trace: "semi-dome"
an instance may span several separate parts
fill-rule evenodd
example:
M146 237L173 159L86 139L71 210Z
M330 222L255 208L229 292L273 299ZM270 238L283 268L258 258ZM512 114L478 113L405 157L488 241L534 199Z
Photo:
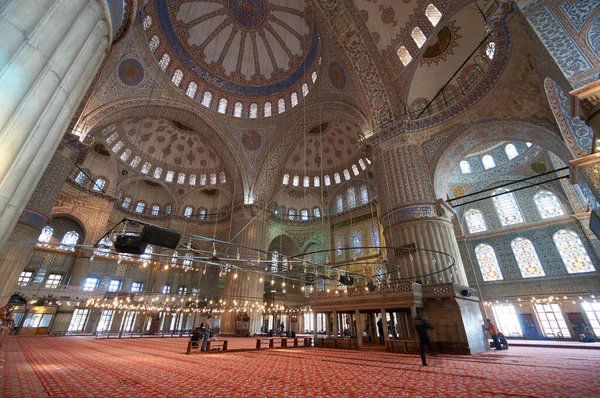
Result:
M179 70L183 77L177 77L182 87L186 89L192 81L199 86L198 93L211 89L213 96L226 96L230 101L239 97L251 100L263 97L270 97L289 90L302 91L302 84L310 81L311 74L318 65L319 51L319 37L313 11L304 1L274 0L230 0L217 2L196 0L158 0L144 7L142 22L150 47L161 67L170 77ZM166 53L169 61L161 62Z

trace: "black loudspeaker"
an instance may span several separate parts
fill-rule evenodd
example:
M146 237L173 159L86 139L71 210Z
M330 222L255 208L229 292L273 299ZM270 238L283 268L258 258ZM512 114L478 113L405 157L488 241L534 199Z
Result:
M368 287L369 292L374 292L376 290L377 286L371 281L370 280L367 284L367 289Z
M143 243L150 244L167 248L172 249L176 249L182 235L177 232L157 227L155 226L147 225L143 228L140 239Z
M465 297L471 297L472 295L471 291L466 289L462 289L464 290L461 290L461 294Z
M340 279L339 280L341 284L348 286L352 286L354 282L354 277L345 275L340 275Z
M148 244L142 241L140 236L130 235L120 235L116 237L115 246L115 250L119 253L136 254L140 255L144 253Z

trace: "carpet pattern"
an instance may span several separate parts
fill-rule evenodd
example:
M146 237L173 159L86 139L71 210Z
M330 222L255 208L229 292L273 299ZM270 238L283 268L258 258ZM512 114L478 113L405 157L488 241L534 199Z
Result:
M312 348L287 349L184 355L186 339L150 339L98 340L88 337L10 337L5 345L2 393L11 397L196 397L201 396L230 397L415 397L501 397L508 396L553 397L557 396L584 397L600 396L600 352L596 350L518 347L499 352L494 351L472 356L439 355L430 358L428 367L421 366L419 357L414 355Z

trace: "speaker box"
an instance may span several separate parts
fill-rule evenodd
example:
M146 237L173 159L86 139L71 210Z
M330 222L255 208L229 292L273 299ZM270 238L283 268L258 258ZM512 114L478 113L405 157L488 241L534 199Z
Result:
M461 290L461 294L465 297L471 297L472 295L471 291L466 289L462 289L464 290Z
M182 235L174 231L165 229L150 225L146 225L143 229L141 235L141 241L145 243L163 247L171 249L176 249Z
M137 254L139 255L144 254L148 243L142 242L141 237L132 235L120 235L116 237L115 245L115 249L118 253Z
M340 279L339 280L341 284L348 286L352 286L354 282L354 277L346 275L340 275Z
M370 280L367 284L367 289L368 287L369 292L374 292L376 290L377 286L371 281Z

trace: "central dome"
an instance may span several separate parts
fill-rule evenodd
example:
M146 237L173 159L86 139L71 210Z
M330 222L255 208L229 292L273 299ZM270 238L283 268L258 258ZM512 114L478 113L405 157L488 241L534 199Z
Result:
M155 18L161 35L176 58L171 60L186 76L194 75L216 89L225 93L250 97L261 97L270 96L294 86L308 74L318 56L319 40L313 12L303 0L296 1L280 0L226 0L217 2L196 0L156 0ZM147 34L156 33L153 28Z

